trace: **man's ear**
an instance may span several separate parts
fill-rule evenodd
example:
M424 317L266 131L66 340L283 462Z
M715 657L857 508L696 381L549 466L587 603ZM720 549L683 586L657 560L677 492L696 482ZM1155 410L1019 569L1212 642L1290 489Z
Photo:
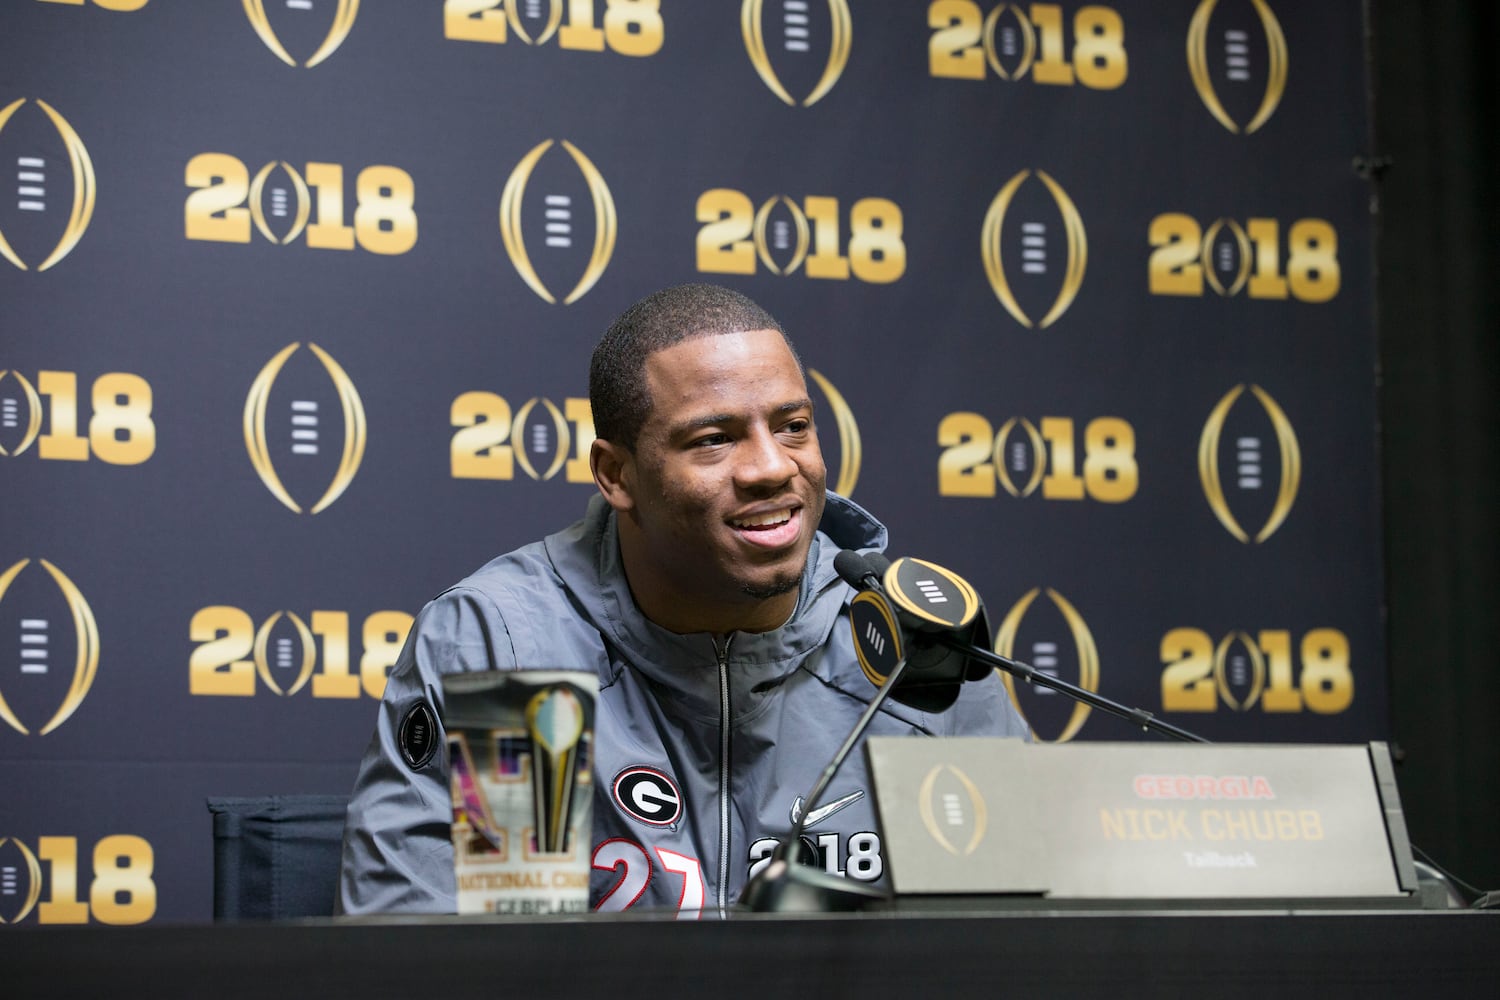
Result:
M597 487L604 498L617 512L625 512L633 509L635 505L633 494L635 486L634 455L628 448L596 437L591 446L590 453L590 464L593 477Z

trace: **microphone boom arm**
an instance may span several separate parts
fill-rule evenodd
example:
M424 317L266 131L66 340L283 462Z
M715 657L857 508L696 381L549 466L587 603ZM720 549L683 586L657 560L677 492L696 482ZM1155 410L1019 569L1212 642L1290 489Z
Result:
M1157 732L1185 742L1209 743L1206 738L1156 718L1151 712L1136 708L1130 708L1071 683L1038 671L1028 664L1005 657L964 641L950 633L934 636L934 641L998 668L1028 683L1034 683L1060 692L1074 699L1138 725L1143 729Z

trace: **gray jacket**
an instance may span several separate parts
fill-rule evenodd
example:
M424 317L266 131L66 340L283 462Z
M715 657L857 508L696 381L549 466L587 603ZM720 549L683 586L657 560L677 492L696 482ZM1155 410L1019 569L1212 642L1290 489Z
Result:
M529 666L595 669L600 683L595 725L592 903L600 911L646 906L724 914L801 810L805 796L875 691L857 664L848 623L851 590L832 569L839 548L884 549L886 529L855 503L830 492L792 618L778 630L759 634L673 634L644 619L633 602L620 562L613 513L597 495L576 525L496 559L422 609L393 668L349 806L338 904L343 912L454 912L456 896L450 828L453 815L442 733L429 759L403 743L402 721L425 704L441 717L443 674ZM866 767L856 751L816 806L805 833L826 869L871 883L883 881L885 866ZM882 735L1028 735L997 676L966 684L954 708L931 715L889 701L869 730ZM634 796L617 793L628 773Z

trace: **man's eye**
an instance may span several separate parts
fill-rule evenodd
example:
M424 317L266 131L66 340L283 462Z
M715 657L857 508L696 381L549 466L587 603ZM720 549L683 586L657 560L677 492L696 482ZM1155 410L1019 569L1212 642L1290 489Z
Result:
M727 435L723 434L712 434L692 440L692 447L712 447L727 443L729 439Z
M784 426L783 430L788 433L799 434L804 433L810 429L811 421L804 419L792 420Z

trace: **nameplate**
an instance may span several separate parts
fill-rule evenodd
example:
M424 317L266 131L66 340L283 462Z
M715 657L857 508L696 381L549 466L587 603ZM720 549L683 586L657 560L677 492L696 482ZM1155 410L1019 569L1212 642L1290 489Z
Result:
M1417 885L1385 744L1347 746L1105 743L1031 744L1012 739L970 738L935 739L872 737L865 742L892 885L898 895L1029 894L1064 900L1175 899L1368 899L1408 897Z

